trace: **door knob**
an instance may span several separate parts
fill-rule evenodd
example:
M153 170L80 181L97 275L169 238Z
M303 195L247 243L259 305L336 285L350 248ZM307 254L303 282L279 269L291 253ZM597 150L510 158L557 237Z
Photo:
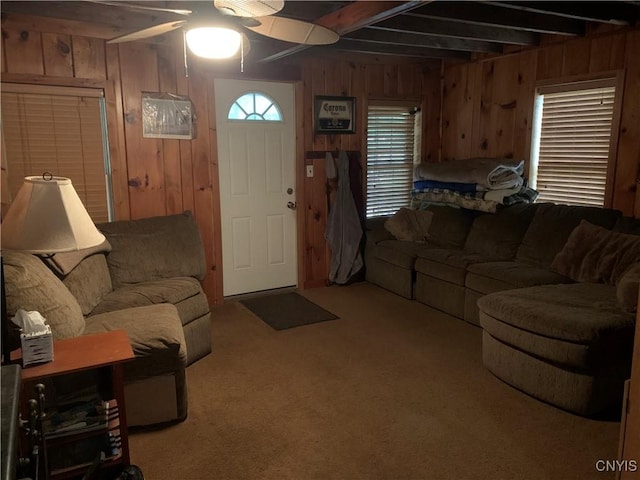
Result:
M294 202L290 201L287 203L287 207L292 210L296 210L297 206L297 202Z

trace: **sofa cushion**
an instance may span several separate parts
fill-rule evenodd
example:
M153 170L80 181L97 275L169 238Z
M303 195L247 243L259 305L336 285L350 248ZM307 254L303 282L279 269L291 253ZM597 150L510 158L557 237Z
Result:
M619 308L615 293L615 287L603 284L581 283L559 285L544 285L521 289L510 290L486 295L478 300L478 306L481 312L519 329L551 338L572 342L586 344L608 341L612 339L633 338L630 333L633 329L635 319L633 315L624 312Z
M468 266L474 263L491 261L491 259L481 254L454 249L445 249L433 248L435 249L423 250L418 253L418 257L415 264L416 271L454 284L464 286Z
M540 204L537 209L517 251L516 259L521 262L541 267L549 268L558 252L562 249L572 231L583 219L595 225L611 229L621 215L621 211L592 207L573 206L549 204Z
M81 308L83 315L88 316L92 311L112 290L112 285L105 254L99 253L87 257L63 278L63 283L77 300Z
M129 362L124 365L124 373L126 381L135 381L185 369L187 355L184 334L175 306L169 304L154 305L120 310L93 316L87 319L84 334L92 334L121 329L125 331L130 339L135 358L134 362Z
M135 307L166 303L175 304L188 298L193 297L201 293L201 288L199 283L196 279L189 277L178 277L174 278L145 282L123 286L107 295L93 310L92 315ZM199 316L204 314L207 312L202 312Z
M435 248L427 244L422 244L415 242L411 242L396 240L385 240L374 246L372 253L374 257L405 269L413 269L418 252L426 248Z
M616 293L619 305L625 311L631 313L635 312L637 310L639 289L640 287L640 262L633 265L623 274L616 287Z
M630 344L629 338L625 338L625 332L628 336L630 331L620 331L620 334L606 339L597 338L587 343L567 341L533 333L500 320L480 311L479 321L484 331L501 342L535 357L558 366L575 371L586 371L601 370L606 365L616 365L629 360ZM620 348L623 344L627 348Z
M63 276L68 274L80 264L84 259L97 253L106 253L110 252L112 248L108 241L106 240L99 245L76 251L58 253L44 259L44 262L57 274Z
M388 218L384 224L384 228L392 234L397 240L406 241L412 241L424 243L428 240L428 234L433 215L433 212L418 210L414 210L406 208L400 208L395 214Z
M552 264L552 268L559 273L580 282L605 283L611 285L616 285L623 274L631 265L640 261L640 236L615 232L595 225L583 220L572 232L563 248L556 256Z
M496 260L509 260L515 258L518 248L538 206L537 204L526 204L522 203L500 209L494 214L488 214L478 215L474 220L464 246L466 251L482 254Z
M434 214L429 229L429 243L444 248L462 248L464 245L476 213L469 210L445 206L431 205L426 209Z
M8 316L13 317L18 309L40 312L52 330L53 339L63 339L81 335L85 327L85 321L79 304L72 294L45 264L37 257L30 254L11 251L2 251L4 267L7 309Z
M498 291L548 284L572 283L573 281L569 278L547 269L524 264L516 261L500 261L496 262L477 263L469 265L465 285L472 290L482 293L492 293Z
M188 213L148 218L138 220L107 223L96 225L106 237L113 249L107 257L113 285L117 290L121 285L167 278L192 276L202 280L206 273L206 264L202 242L197 225L192 215Z

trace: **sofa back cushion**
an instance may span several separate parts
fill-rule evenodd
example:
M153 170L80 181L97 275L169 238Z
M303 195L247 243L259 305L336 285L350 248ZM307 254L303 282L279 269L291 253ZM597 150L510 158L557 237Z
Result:
M438 205L431 205L425 210L433 212L433 216L430 225L428 235L428 242L444 248L462 248L464 245L474 219L477 214L470 210Z
M121 285L181 276L194 277L203 280L206 273L206 263L204 250L198 227L191 213L187 212L181 214L99 224L98 228L106 237L112 247L112 251L106 256L113 286L117 288Z
M50 327L54 340L79 336L83 333L85 326L85 321L79 304L69 290L39 258L30 254L11 251L3 251L2 255L4 264L7 310L9 317L13 317L18 309L40 312Z
M63 283L69 290L77 300L81 308L83 315L88 316L93 310L113 289L105 254L98 253L87 257L81 262L63 278Z
M622 213L616 210L593 207L559 205L547 203L539 205L518 249L516 259L524 263L549 269L555 257L562 249L571 233L581 220L585 220L592 224L611 229Z
M616 286L623 274L633 265L640 262L640 236L616 232L594 225L593 225L583 219L570 235L564 247L556 256L551 267L557 272L579 282L602 283Z
M619 217L612 230L618 232L627 234L640 235L640 219L635 218L627 216Z
M478 253L497 260L509 260L514 259L523 237L539 205L522 203L500 209L494 214L490 213L477 216L473 222L471 229L465 243L464 249L474 253Z

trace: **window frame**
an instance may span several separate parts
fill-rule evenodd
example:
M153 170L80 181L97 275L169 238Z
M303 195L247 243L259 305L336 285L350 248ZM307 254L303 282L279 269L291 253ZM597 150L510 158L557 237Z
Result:
M536 111L540 95L610 86L615 87L615 92L611 122L611 129L609 141L609 150L605 183L604 201L603 208L612 208L617 161L621 114L624 90L625 69L599 72L592 74L568 76L537 81L535 85L532 113L532 121L530 158L528 164L528 171L530 175L538 156L540 133L535 131L539 126L536 121Z
M364 209L365 219L374 218L386 215L384 214L371 216L367 215L368 203L368 115L370 106L380 106L403 107L410 109L415 107L419 108L419 113L424 111L423 99L417 98L391 99L387 98L370 97L363 102L364 106L364 122L363 120L365 134L363 140L364 161L363 162L363 197L365 205ZM413 168L420 163L423 156L424 146L424 122L423 115L420 113L414 126ZM407 192L407 208L410 204L411 196L411 187ZM413 187L413 180L410 186Z
M115 221L115 204L112 171L112 164L110 142L108 128L109 118L106 107L106 100L105 87L85 87L75 86L30 84L7 81L2 83L2 89L4 93L15 94L39 95L55 97L92 98L97 100L100 113L100 127L102 139L102 157L105 186L105 204L106 221ZM3 140L3 168L6 169L7 184L9 184L10 168L10 160L5 151L5 146ZM10 202L2 207L10 208ZM84 206L89 210L89 205ZM43 173L39 171L36 175ZM78 194L82 197L80 190Z
M262 91L256 90L250 90L244 92L236 97L229 105L226 112L226 120L230 122L244 122L253 123L257 122L276 123L283 123L285 120L282 109L276 100L271 96ZM263 114L259 114L255 111L251 112L247 112L238 101L239 100L248 95L253 95L254 110L255 108L255 96L260 95L271 102L271 105L264 113L273 107L278 114L279 118L275 120L264 118ZM245 118L230 118L231 109L237 104L240 109L247 114ZM262 118L252 118L254 119L247 118L252 115L258 115Z

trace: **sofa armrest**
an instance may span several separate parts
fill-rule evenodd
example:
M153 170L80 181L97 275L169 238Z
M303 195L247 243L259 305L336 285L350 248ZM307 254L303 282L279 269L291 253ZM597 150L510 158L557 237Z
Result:
M98 228L105 235L112 247L112 251L106 256L114 289L122 285L175 277L194 277L202 281L206 274L206 262L203 245L197 225L190 211L181 214L99 224Z
M385 229L384 224L389 217L386 216L382 217L378 217L367 219L366 224L365 236L368 243L376 244L382 241L394 239L394 237L389 231Z

